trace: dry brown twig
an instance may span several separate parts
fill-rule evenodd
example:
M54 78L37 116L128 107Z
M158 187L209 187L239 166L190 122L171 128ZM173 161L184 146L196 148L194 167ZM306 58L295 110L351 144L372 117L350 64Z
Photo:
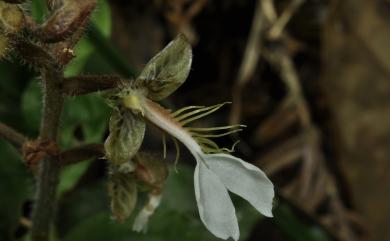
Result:
M7 125L4 125L6 124L0 122L0 137L7 141L14 146L18 148L26 141L27 141L27 138L23 135Z
M195 30L192 26L191 22L194 17L198 15L208 2L208 0L199 0L193 1L189 7L185 8L188 3L187 1L179 0L173 1L167 1L166 4L171 8L167 11L163 13L165 17L172 26L176 34L180 32L185 34L188 39L192 44L196 44L198 40L198 37Z
M262 0L259 0L257 3L250 33L239 70L234 89L233 90L233 96L232 109L230 117L230 123L233 124L239 123L240 119L241 107L241 96L243 89L253 75L257 65L259 58L261 54L261 46L262 48L261 39L262 41L261 33L264 27L264 18L262 8Z
M300 176L283 188L282 193L286 198L317 219L341 240L348 241L356 240L356 236L345 213L351 212L345 208L338 192L336 182L326 165L326 159L321 147L321 139L318 129L312 120L310 110L301 89L300 79L288 48L289 39L285 30L289 21L303 3L303 0L292 0L285 10L278 16L273 0L259 0L253 19L252 28L247 43L233 92L234 105L230 118L231 123L238 123L240 119L241 97L243 89L252 77L257 66L260 56L264 57L279 74L287 89L287 95L278 108L268 120L265 127L260 126L261 133L271 133L276 130L279 134L293 124L298 122L302 131L296 139L292 139L261 158L256 163L265 165L264 169L275 173L286 168L297 162L301 162ZM327 221L323 220L321 215L316 215L316 208L328 199L330 200ZM297 119L291 118L279 125L268 124L280 120L282 116L291 111L296 112ZM277 41L280 47L276 49L268 49L261 44L264 40L271 41ZM269 134L267 138L259 140L269 140L273 135ZM304 206L299 203L310 203ZM297 142L292 140L299 140L298 145Z

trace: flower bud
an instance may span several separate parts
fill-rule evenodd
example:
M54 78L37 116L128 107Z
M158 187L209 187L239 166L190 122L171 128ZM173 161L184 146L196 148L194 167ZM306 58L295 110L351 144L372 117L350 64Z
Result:
M112 214L114 218L117 222L122 223L130 216L133 211L137 201L137 189L136 182L133 176L128 174L118 172L110 175L109 180L108 188L109 192L109 196L111 197L111 208Z
M192 59L192 51L191 46L184 35L180 34L161 51L156 56L151 59L134 82L134 85L140 88L147 89L147 97L155 101L161 100L167 97L183 84L187 78L190 70Z
M168 168L166 163L162 159L145 152L140 152L135 155L134 160L136 162L137 166L135 170L135 174L138 180L142 181L145 184L153 188L161 189L165 182L168 176Z
M2 34L16 33L20 31L23 25L24 21L24 17L23 12L19 6L12 4L10 4L0 1L0 30Z
M114 110L111 116L109 126L110 134L106 140L104 144L106 156L109 162L113 164L118 166L131 160L138 151L142 143L144 137L145 129L145 122L138 116L133 114L131 111L127 110L120 111L118 110Z
M92 11L93 11L96 5L96 0L67 0L62 6L55 10L48 20L38 29L38 35L43 41L48 42L59 42L64 40L74 34L78 30L84 27L86 24ZM53 4L58 5L57 1L52 1Z

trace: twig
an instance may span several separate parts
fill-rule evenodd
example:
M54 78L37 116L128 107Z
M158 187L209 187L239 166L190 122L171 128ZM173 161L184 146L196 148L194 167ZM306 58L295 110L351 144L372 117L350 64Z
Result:
M92 158L96 157L100 157L104 156L104 148L103 144L88 144L81 146L73 148L72 148L61 153L60 158L60 162L62 167L63 166L73 164Z
M296 105L300 120L303 127L307 128L312 125L311 121L310 112L307 104L302 92L299 80L298 73L297 73L292 59L289 55L285 49L281 49L273 51L265 51L265 55L264 55L267 59L274 67L280 71L281 78L287 87L288 91L287 99Z
M123 81L119 76L105 75L88 75L84 76L80 76L72 77L64 79L63 84L63 94L70 96L75 96L82 95L98 91L100 91L114 88L119 86Z
M261 2L262 6L262 10L264 14L265 18L266 16L267 21L271 23L276 21L277 19L277 15L275 7L273 0L262 0Z
M269 32L268 36L269 38L274 40L279 38L282 34L285 27L290 20L293 15L297 10L304 2L304 0L293 0L290 4L284 11L281 15L274 23L272 27Z
M1 122L0 123L0 137L7 141L17 148L18 148L23 145L24 142L27 141L27 138L23 135L12 128Z
M233 92L233 102L231 114L230 119L230 123L234 124L239 122L240 118L241 95L243 88L247 83L250 79L254 72L257 65L260 54L262 43L261 33L264 27L264 23L263 22L264 18L262 12L262 8L261 4L262 0L259 0L256 7L255 13L253 18L252 25L243 57L239 70L236 82Z
M294 163L299 161L299 159L302 155L303 149L302 147L303 139L301 135L296 136L292 137L278 145L278 146L264 154L262 157L254 161L254 163L262 168L267 174L271 176L278 172L282 169L293 164Z

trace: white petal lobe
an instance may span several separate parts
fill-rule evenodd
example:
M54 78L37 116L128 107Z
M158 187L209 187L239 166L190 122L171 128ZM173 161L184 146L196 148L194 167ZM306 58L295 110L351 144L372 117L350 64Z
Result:
M274 196L274 188L272 183L260 169L253 165L242 160L242 159L226 154L210 154L203 157L209 167L218 177L226 187L230 191L244 198L261 213L266 216L272 217L272 203Z
M230 237L237 241L239 237L239 229L234 207L227 191L223 184L213 172L209 169L206 166L203 162L199 160L196 167L194 177L195 191L200 217L202 221L211 233L212 233L217 237L224 239L228 239Z

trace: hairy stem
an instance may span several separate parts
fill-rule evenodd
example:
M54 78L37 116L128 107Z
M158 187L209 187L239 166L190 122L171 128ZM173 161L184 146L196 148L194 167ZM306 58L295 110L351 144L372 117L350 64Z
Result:
M36 204L33 213L32 220L33 224L31 232L32 238L33 241L47 241L49 238L51 225L55 216L56 202L56 192L59 178L60 164L57 156L49 156L40 162L37 184L37 189ZM61 113L63 105L63 97L61 89L61 85L63 77L61 70L54 68L42 70L44 101L43 112L43 117L41 125L40 138L41 141L57 141Z
M63 82L63 94L70 96L75 96L82 95L114 88L118 87L123 82L119 76L109 75L83 75L81 76L77 76L73 77L65 78Z

